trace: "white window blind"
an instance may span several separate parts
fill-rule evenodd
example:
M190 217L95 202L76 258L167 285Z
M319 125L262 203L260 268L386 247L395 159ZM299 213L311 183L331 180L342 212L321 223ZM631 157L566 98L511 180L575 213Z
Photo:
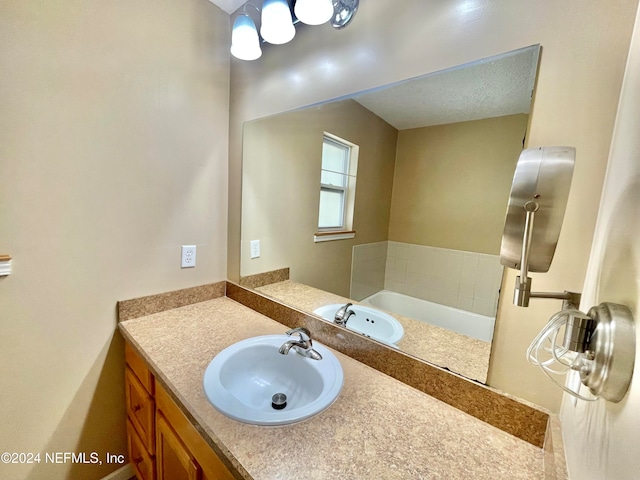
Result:
M346 210L349 181L349 172L350 146L341 143L325 136L323 142L321 180L320 203L318 229L345 229Z
M323 139L318 224L318 232L314 237L314 242L354 238L353 222L355 199L356 175L357 171L359 146L329 133L325 132Z

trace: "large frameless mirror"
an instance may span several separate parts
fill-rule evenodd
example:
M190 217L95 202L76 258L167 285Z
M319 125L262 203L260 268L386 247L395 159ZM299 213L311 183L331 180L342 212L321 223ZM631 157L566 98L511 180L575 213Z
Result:
M245 123L243 135L243 165L241 278L287 268L290 279L257 286L259 291L312 313L325 306L353 303L354 307L390 314L402 327L402 338L389 341L381 332L392 323L381 318L376 325L363 309L347 321L345 326L386 344L485 384L503 269L499 260L502 233L513 173L526 136L540 50L536 45L333 101ZM340 161L327 159L327 144L342 156ZM321 210L334 212L322 226ZM332 322L336 312L330 311L323 316Z

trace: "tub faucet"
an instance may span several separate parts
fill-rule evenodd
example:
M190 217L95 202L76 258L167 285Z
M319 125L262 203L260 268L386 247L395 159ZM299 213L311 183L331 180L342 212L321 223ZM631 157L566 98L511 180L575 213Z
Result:
M287 355L292 347L294 348L297 353L305 357L317 360L322 360L322 355L312 348L312 342L309 330L303 327L299 327L285 332L289 337L295 333L299 334L299 339L295 340L290 340L284 343L279 349L279 354Z
M354 304L348 303L337 310L334 319L335 323L339 325L346 326L347 322L352 315L356 315L355 311L348 309Z

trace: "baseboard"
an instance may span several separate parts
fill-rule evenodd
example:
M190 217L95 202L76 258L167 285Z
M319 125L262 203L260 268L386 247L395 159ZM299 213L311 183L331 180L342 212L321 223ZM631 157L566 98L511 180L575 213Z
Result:
M130 464L126 464L117 470L106 476L101 480L129 480L135 476L134 470Z

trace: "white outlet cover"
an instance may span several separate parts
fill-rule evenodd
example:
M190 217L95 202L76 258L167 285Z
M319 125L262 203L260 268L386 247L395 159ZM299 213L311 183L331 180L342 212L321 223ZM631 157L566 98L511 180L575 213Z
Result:
M260 257L260 240L252 240L250 243L250 258L252 259Z
M196 245L183 245L181 252L181 268L191 268L196 266Z

